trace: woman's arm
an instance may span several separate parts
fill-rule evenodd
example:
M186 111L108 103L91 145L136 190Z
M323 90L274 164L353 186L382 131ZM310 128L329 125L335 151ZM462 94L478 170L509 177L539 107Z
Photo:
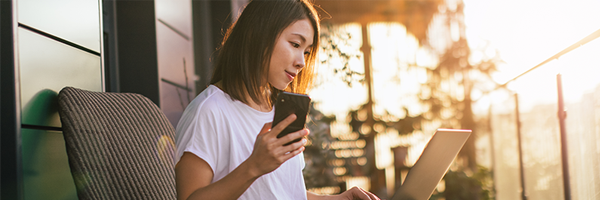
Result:
M310 200L352 200L356 199L367 200L379 200L379 198L373 194L358 187L354 187L338 195L334 195L328 196L319 195L309 192L307 192L307 199Z
M240 197L257 178L276 169L284 162L300 153L304 150L305 139L287 146L283 145L298 138L306 136L308 132L307 128L280 138L276 138L277 134L282 131L285 127L295 120L295 115L291 115L272 129L270 123L265 124L257 137L253 151L249 158L240 164L237 168L220 180L211 184L214 175L210 166L202 159L189 152L184 153L182 157L175 167L177 196L178 200L191 199L236 199Z
M244 162L233 171L222 179L212 184L210 184L213 178L213 172L210 166L204 160L189 152L185 152L177 165L175 169L176 175L176 186L178 198L179 200L190 199L237 199L260 175L252 172L248 165Z

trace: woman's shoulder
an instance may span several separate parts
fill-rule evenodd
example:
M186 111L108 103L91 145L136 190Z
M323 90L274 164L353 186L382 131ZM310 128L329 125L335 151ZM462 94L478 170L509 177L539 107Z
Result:
M217 87L213 85L211 85L208 87L198 95L190 103L186 108L183 113L178 124L178 130L181 126L185 127L197 123L211 123L219 119L225 118L224 112L223 109L228 106L230 100L227 100L228 96Z
M209 85L207 88L198 95L197 99L208 102L216 101L216 102L224 100L228 98L229 98L227 94L221 90L221 89L214 85Z
M227 106L231 101L229 98L229 96L217 87L212 84L203 91L192 101L188 107L192 107L197 110L201 109L206 110L206 109L211 110L223 108L223 106Z

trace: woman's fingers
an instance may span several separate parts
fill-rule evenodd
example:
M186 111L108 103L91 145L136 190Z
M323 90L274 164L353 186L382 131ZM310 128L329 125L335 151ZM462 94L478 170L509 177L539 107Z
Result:
M289 145L283 146L286 144L296 139L304 137L309 133L308 129L304 129L289 134L281 138L276 137L281 131L295 120L296 117L293 113L277 125L272 128L272 123L265 123L257 136L253 152L249 159L261 172L262 174L270 172L280 166L281 164L304 151L304 146L308 140L302 139Z
M351 192L351 196L356 197L363 200L380 200L378 197L371 193L359 187L354 187L349 190Z
M301 147L295 150L283 155L282 158L285 162L286 161L299 154L304 151L305 147L303 146L301 146Z
M271 133L273 134L269 134L270 136L275 137L289 125L297 118L295 114L292 114L290 115L273 127L272 126Z
M278 146L282 146L291 142L295 140L303 137L309 134L309 130L305 128L305 129L291 133L288 134L283 137L279 138L275 137L296 119L296 114L292 114L286 118L279 123L274 127L272 127L272 128L267 139L270 141L273 140L270 138L277 138L275 142L271 144ZM289 146L291 145L287 145L285 146Z
M300 139L308 135L309 134L309 130L305 128L304 129L294 132L290 133L283 137L277 139L277 141L273 144L280 146L282 146L291 142L292 142L297 139ZM291 144L289 145L285 145L287 146L291 146ZM298 142L293 142L296 143Z
M380 200L379 198L372 193L361 188L359 188L364 194L368 195L371 200Z
M303 130L292 133L285 137L280 138L276 140L274 146L276 147L272 152L273 157L274 157L282 162L284 162L298 154L304 151L304 145L306 144L307 140L308 139L303 138L298 141L285 146L282 145L288 143L294 139L298 139L298 137L292 137L290 136L296 135L300 137L304 136L304 135L308 134L308 130L307 129L303 129Z
M295 142L283 147L279 153L281 153L285 154L292 151L296 150L302 147L306 144L307 140L308 139L302 138L299 141ZM294 139L287 140L279 139L278 143L287 143L293 140ZM299 138L294 138L297 139Z

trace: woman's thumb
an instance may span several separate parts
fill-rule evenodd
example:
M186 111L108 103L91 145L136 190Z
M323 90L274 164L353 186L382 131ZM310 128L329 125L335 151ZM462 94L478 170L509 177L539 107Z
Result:
M259 135L263 135L267 133L271 130L272 124L272 122L268 122L270 123L265 123L260 131L258 135L261 136Z

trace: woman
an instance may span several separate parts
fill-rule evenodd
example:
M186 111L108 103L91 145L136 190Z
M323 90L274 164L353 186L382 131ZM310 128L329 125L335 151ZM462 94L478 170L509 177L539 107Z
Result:
M305 0L254 0L248 4L239 18L227 32L215 64L215 71L209 87L195 98L186 109L177 127L176 180L178 199L378 199L373 195L359 188L354 188L336 196L319 196L306 191L302 174L304 162L302 153L309 130L304 129L276 139L277 134L297 117L292 114L275 127L271 127L274 99L279 91L305 93L311 81L319 37L319 23L317 14L312 5ZM299 138L304 138L299 141L286 146L284 144Z

